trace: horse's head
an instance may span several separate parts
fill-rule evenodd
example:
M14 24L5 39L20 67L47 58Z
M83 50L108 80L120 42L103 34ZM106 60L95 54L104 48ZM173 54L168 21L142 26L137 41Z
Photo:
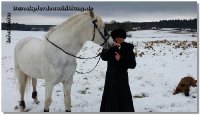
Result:
M90 17L90 19L92 23L93 28L93 32L92 41L102 46L107 49L108 48L112 46L113 45L113 41L110 36L108 32L105 27L105 25L101 17L97 15L91 10L89 11Z

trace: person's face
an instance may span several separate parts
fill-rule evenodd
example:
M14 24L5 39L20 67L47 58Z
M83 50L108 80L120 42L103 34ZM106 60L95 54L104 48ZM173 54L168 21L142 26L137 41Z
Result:
M114 41L115 43L119 43L120 44L124 42L124 39L119 37L117 37Z

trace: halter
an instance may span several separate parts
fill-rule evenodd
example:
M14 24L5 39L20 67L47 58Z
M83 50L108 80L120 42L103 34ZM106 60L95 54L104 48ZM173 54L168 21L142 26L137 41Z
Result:
M104 34L101 32L99 28L96 24L97 20L93 20L92 22L94 26L94 32L92 41L94 41L95 35L95 30L97 29L99 33L104 40L104 42L99 46L103 46L106 42L107 44L107 41L109 38L110 37L105 27L104 30Z
M108 40L110 36L109 35L106 29L104 29L104 36L103 34L100 30L98 26L99 25L96 25L97 20L93 20L92 22L94 26L93 36L92 41L94 41L95 37L95 30L97 29L99 33L104 40L104 42L99 46L103 46L106 42L107 43ZM100 53L96 56L88 58L84 58L76 56L66 51L57 45L52 42L45 36L45 37L49 43L50 43L59 49L64 52L64 53L76 58L81 59L92 59L97 57L101 54Z

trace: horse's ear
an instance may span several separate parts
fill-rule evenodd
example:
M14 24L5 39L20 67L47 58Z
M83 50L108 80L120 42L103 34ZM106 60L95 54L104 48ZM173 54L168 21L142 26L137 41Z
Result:
M91 17L94 18L94 14L93 10L89 10L90 14Z

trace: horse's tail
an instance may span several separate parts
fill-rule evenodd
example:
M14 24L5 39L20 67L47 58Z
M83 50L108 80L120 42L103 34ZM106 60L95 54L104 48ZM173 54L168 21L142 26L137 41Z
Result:
M27 86L30 86L26 84L28 83L26 82L28 82L29 85L31 80L30 77L23 72L20 68L18 59L18 55L20 50L23 46L28 40L29 39L24 39L22 40L16 44L14 51L14 75L17 80L18 80L18 85L17 83L20 92L23 90L24 93L26 89L27 91Z

